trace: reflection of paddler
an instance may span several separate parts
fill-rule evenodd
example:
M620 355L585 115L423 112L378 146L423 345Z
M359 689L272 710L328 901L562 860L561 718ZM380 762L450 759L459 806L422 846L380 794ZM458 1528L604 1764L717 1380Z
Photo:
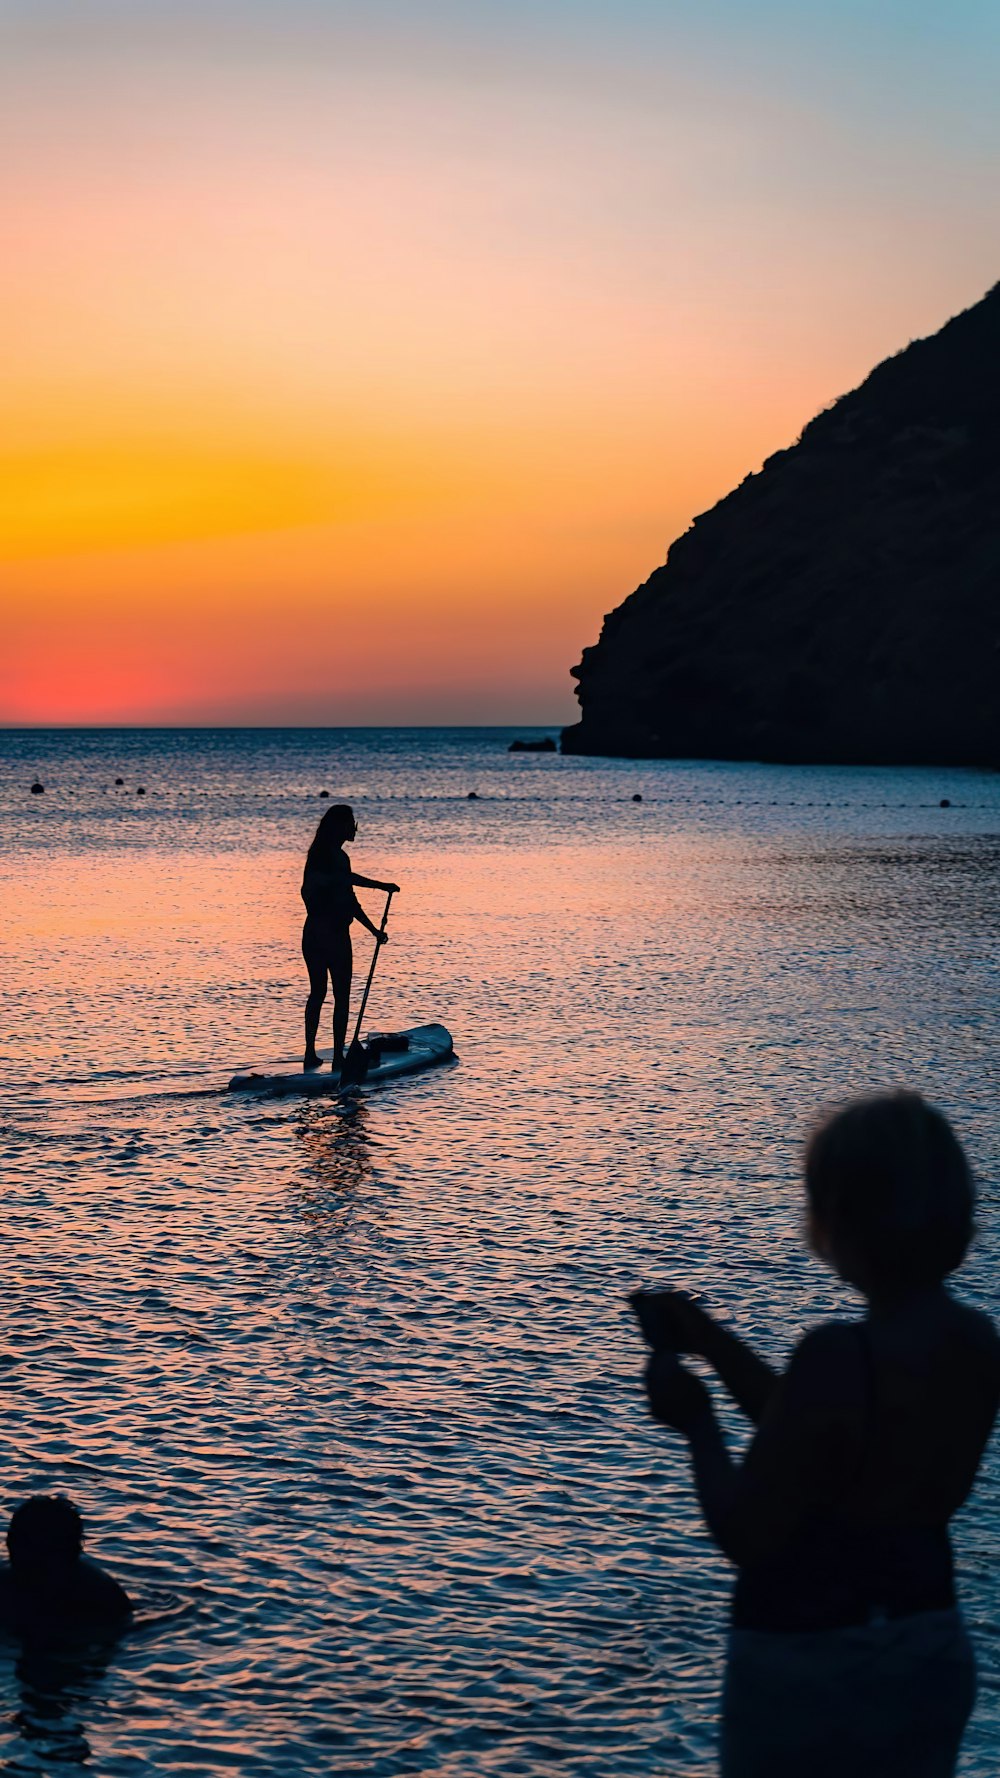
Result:
M379 942L386 942L386 935L372 923L354 894L355 885L398 894L398 886L354 874L343 845L354 838L358 827L349 805L335 805L323 815L307 856L301 892L307 911L302 938L302 952L309 974L310 990L305 1009L305 1070L317 1069L322 1061L315 1047L321 1011L326 997L328 977L333 993L333 1069L339 1070L343 1062L349 1011L352 970L351 922L358 919Z
M326 1102L322 1108L307 1098L292 1128L303 1150L304 1166L294 1190L296 1208L306 1222L324 1225L337 1213L338 1200L364 1184L372 1170L371 1147L367 1127L368 1109L363 1098L349 1096Z

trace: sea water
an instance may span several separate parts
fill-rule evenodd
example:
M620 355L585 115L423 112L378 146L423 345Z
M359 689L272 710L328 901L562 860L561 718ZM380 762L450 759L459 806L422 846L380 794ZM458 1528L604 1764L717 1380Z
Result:
M700 1525L682 1441L649 1421L640 1386L643 1352L623 1299L636 1283L692 1286L778 1363L809 1322L858 1304L803 1248L801 1138L819 1104L897 1082L922 1088L954 1118L982 1180L981 1229L963 1288L997 1310L1000 778L983 773L607 761L507 753L513 730L17 732L0 734L3 1507L37 1490L68 1492L84 1510L92 1549L134 1594L138 1625L117 1647L46 1662L0 1646L0 1765L9 1772L328 1774L699 1774L711 1771L729 1574ZM296 1061L301 1052L300 871L325 791L357 809L356 869L401 883L369 1005L372 1028L441 1020L453 1031L459 1063L365 1098L251 1103L221 1090L238 1067ZM993 1451L955 1528L963 1598L978 1650L982 1686L963 1771L994 1772L1000 1735L998 1463ZM355 927L358 971L368 967L368 938Z

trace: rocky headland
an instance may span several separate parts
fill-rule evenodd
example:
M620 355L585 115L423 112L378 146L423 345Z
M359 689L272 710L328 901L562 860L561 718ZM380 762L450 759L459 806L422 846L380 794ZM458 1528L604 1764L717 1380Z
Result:
M815 762L1000 765L1000 288L999 284L979 303L877 367L860 386L809 422L796 445L772 456L671 545L665 564L605 618L600 637L574 670L582 719L562 732L563 752L640 757L690 757Z

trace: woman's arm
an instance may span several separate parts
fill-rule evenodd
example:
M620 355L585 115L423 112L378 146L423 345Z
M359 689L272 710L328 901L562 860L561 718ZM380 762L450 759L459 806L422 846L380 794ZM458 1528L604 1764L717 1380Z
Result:
M358 921L381 943L388 942L388 934L373 923L359 902L355 898L353 918Z
M815 1330L799 1345L787 1373L774 1384L761 1426L743 1462L736 1465L729 1456L705 1386L669 1354L654 1353L647 1368L646 1387L651 1411L656 1418L682 1432L689 1440L695 1483L705 1520L714 1541L731 1560L742 1565L763 1559L788 1540L810 1504L831 1496L856 1469L865 1410L865 1384L859 1370L856 1335L844 1326L829 1325Z
M739 1559L731 1541L730 1527L739 1489L739 1471L729 1455L707 1389L700 1379L683 1367L671 1353L653 1352L647 1367L645 1381L650 1410L655 1418L688 1437L696 1490L708 1530L721 1551L735 1561Z
M696 1421L689 1431L689 1447L696 1490L704 1519L710 1534L722 1553L735 1563L740 1560L739 1540L733 1536L735 1511L738 1497L740 1473L729 1453L710 1403L707 1412Z
M736 1403L754 1424L759 1424L778 1384L779 1376L747 1343L718 1323L706 1317L709 1326L706 1331L704 1355Z
M651 1293L668 1325L677 1350L701 1356L711 1365L736 1403L754 1424L759 1423L778 1381L778 1374L741 1339L718 1322L695 1300L681 1290Z
M387 894L394 894L399 893L399 885L368 878L362 875L352 872L351 881L353 885L380 890Z

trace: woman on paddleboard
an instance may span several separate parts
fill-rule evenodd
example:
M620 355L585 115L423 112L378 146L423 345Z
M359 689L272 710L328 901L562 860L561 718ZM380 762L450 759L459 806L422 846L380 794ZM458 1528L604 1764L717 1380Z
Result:
M354 895L355 885L398 894L398 885L371 879L353 872L343 845L356 837L357 825L350 805L334 805L323 815L308 852L301 890L306 909L301 948L309 975L310 990L305 1009L305 1051L303 1067L306 1072L320 1068L323 1062L315 1047L321 1011L326 997L328 977L333 993L333 1071L339 1071L343 1063L349 1010L353 963L350 926L357 919L382 944L388 936L374 925Z

